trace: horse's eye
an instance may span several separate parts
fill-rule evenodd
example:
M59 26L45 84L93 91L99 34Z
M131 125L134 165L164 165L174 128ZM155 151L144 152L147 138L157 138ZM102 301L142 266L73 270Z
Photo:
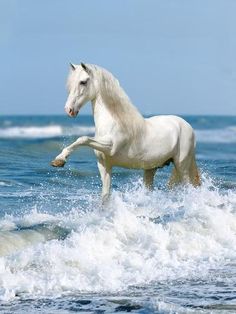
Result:
M87 81L80 81L80 85L85 86L87 83Z

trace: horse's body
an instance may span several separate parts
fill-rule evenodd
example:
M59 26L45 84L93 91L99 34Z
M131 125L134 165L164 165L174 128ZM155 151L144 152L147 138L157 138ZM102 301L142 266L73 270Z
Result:
M92 102L95 126L95 137L92 138L84 136L79 138L72 144L64 149L56 158L52 163L53 166L64 166L66 160L73 150L82 145L86 145L93 148L98 159L98 166L103 184L102 196L104 201L109 195L111 180L111 171L113 166L117 166L136 169L144 169L144 183L148 188L152 188L155 171L171 162L175 163L170 181L170 185L182 182L185 183L191 183L196 186L200 184L198 172L195 160L195 139L193 129L186 121L179 117L175 116L156 116L145 119L142 116L132 104L118 82L111 73L97 66L80 64L80 66L71 65L72 69L68 80L69 94L65 109L69 115L75 117L78 113L80 108L88 101Z

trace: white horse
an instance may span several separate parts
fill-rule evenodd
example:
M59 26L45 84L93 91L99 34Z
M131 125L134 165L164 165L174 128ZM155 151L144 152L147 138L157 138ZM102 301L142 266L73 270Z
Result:
M111 73L104 69L95 65L81 63L80 65L71 64L71 69L68 80L68 87L69 95L65 106L65 110L69 116L76 117L82 106L90 100L92 104L95 126L95 137L81 136L72 144L64 148L60 154L51 162L52 166L59 167L63 167L71 153L77 148L81 146L88 146L94 149L98 160L98 167L102 181L102 197L103 201L108 199L110 191L112 166L117 166L144 170L144 183L147 188L152 189L154 177L156 170L172 162L174 163L173 172L170 181L170 186L179 183L190 183L196 186L200 185L200 180L195 160L195 136L192 128L186 121L179 117L171 115L156 116L145 119L133 105L124 91L120 86L118 81Z

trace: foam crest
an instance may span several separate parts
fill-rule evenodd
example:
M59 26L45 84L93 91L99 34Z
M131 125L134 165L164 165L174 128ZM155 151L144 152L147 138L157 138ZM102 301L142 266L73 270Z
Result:
M236 126L230 126L225 128L219 129L211 129L195 130L196 136L197 141L205 143L236 143Z
M44 126L38 127L34 126L24 127L17 127L17 126L5 128L0 129L0 138L8 138L6 139L13 138L27 138L31 139L36 138L44 138L57 137L62 135L62 130L61 126L57 125L53 125L55 126Z
M0 138L5 139L13 139L17 138L26 139L47 139L60 137L65 136L75 136L90 135L95 133L95 127L91 125L74 125L69 127L55 124L56 125L32 126L5 126L4 128L0 128ZM229 127L217 129L195 129L196 137L198 142L209 143L236 143L236 126L229 126Z
M94 133L94 127L90 126L80 126L68 127L64 127L60 125L50 125L46 126L17 126L2 128L0 128L0 138L5 139L15 139L19 138L24 139L46 139L59 137L66 136L71 136L75 135L82 136L80 135L90 134Z
M114 192L110 204L105 210L98 206L94 209L94 202L85 212L75 207L68 216L59 214L45 218L35 211L16 222L10 216L5 224L10 231L15 229L14 224L23 225L30 222L56 225L69 231L63 239L50 237L42 242L32 243L23 249L19 246L13 253L0 257L0 295L2 299L10 299L18 295L25 294L33 296L42 295L61 295L65 293L88 292L108 292L124 290L133 285L144 285L151 282L191 278L203 279L209 277L209 270L218 268L226 263L236 261L236 194L234 190L222 193L206 179L203 186L197 189L187 187L174 191L157 190L151 193L147 192L137 183L133 188L123 192Z

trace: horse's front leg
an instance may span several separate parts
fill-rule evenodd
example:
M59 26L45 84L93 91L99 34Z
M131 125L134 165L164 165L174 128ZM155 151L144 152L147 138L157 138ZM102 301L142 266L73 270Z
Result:
M100 159L99 157L98 163L97 163L101 178L102 182L102 203L105 204L106 204L109 199L111 182L111 168L110 164L105 160L107 159Z
M112 150L112 144L111 140L104 138L100 139L92 138L85 136L81 136L83 137L78 138L75 142L68 146L64 148L60 154L51 162L51 165L55 167L63 167L71 153L80 146L88 146L104 153L110 155Z

